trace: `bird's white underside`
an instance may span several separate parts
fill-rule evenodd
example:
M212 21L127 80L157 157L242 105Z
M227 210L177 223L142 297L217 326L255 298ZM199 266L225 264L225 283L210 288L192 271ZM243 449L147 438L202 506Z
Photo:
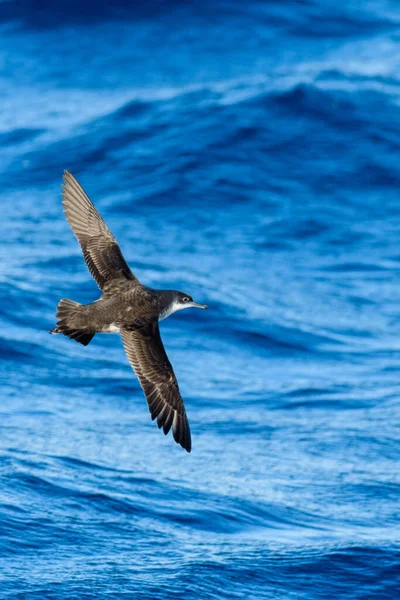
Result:
M120 328L118 327L114 324L110 324L110 325L104 328L103 328L102 332L105 333L120 333Z

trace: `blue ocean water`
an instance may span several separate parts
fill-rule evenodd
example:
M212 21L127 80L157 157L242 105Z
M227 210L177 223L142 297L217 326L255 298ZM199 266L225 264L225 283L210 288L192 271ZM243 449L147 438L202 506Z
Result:
M391 599L400 598L400 409L400 11L395 0L336 2L329 0L223 2L68 2L13 0L0 3L0 187L1 191L0 336L1 411L0 460L0 599L139 599ZM192 429L193 449L190 455L156 429L118 336L97 336L87 348L47 333L55 323L55 307L62 296L89 303L99 295L61 210L60 183L65 167L78 178L104 216L138 278L151 287L181 289L210 306L210 311L183 311L162 323L162 336L179 381Z

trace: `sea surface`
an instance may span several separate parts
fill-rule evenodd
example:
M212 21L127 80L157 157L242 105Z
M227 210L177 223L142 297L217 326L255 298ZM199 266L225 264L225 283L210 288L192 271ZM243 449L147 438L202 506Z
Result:
M0 381L0 600L172 599L193 600L336 599L379 600L400 598L400 6L397 0L206 1L67 2L12 0L0 2ZM157 429L117 336L97 335L87 348L61 336L49 336L60 297L88 303L100 297L62 212L60 186L64 168L77 177L104 216L135 274L148 286L183 290L210 307L208 311L182 311L160 324L163 340L179 381L192 431L193 450L190 455Z

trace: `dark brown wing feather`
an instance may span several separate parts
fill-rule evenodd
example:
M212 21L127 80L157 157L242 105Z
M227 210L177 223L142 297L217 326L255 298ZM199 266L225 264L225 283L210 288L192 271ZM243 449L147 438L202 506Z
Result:
M147 330L136 330L121 329L121 335L125 351L132 367L137 375L147 400L152 419L157 418L158 428L162 427L166 435L172 426L173 436L176 442L189 452L191 451L191 435L184 405L172 366L168 358L162 342L157 321Z
M71 173L64 171L63 198L63 205L66 218L82 249L83 255L90 272L102 291L109 281L121 279L137 281L126 262L114 237L81 186Z

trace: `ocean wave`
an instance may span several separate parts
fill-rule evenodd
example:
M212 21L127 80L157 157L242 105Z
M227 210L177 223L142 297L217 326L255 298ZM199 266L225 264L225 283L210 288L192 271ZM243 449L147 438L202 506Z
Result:
M1 598L162 598L320 598L328 596L395 598L397 590L398 400L398 151L400 144L397 8L392 2L338 6L330 0L278 3L149 2L55 6L40 0L34 10L23 0L0 2L1 33L6 52L1 76L3 109L0 118L2 221L0 308L1 337L0 506ZM48 333L55 323L56 306L62 296L87 304L100 296L62 212L60 183L65 167L77 177L106 220L133 271L144 284L159 289L181 289L209 307L209 311L183 311L160 324L162 339L178 379L191 427L194 451L188 456L152 423L140 385L126 358L119 337L96 335L88 348Z

